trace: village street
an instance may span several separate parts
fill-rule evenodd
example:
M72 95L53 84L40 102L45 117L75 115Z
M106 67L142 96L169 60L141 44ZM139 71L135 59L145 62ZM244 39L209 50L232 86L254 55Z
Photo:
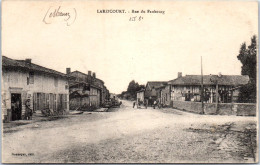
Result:
M3 163L13 163L17 162L22 163L95 163L145 163L149 162L154 163L209 162L254 162L256 149L256 125L257 117L199 115L168 108L162 109L153 109L149 106L148 109L133 109L131 101L122 101L123 103L120 108L111 109L107 112L86 112L80 115L71 115L57 120L47 121L39 121L31 123L26 123L10 127L4 125L3 133Z

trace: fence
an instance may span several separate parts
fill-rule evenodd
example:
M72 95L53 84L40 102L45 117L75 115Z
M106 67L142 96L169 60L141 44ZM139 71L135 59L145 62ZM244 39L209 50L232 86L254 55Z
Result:
M256 104L252 103L219 103L218 106L218 110L216 110L216 104L214 103L205 103L204 106L204 113L210 115L227 115L246 116L256 116ZM202 109L202 104L201 102L181 101L173 101L172 103L172 107L178 109L199 114L203 112Z

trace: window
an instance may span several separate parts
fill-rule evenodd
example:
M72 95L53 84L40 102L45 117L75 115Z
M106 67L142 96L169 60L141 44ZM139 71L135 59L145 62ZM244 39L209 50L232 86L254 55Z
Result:
M40 92L39 94L38 92L36 97L37 97L36 101L37 99L36 109L39 110L40 110L40 105L41 97Z
M57 97L57 109L58 111L62 110L62 94L58 94Z
M63 95L64 99L64 109L67 110L67 94L65 94Z
M34 72L29 72L29 84L34 84Z
M83 89L84 90L90 91L90 85L85 85Z
M47 108L46 105L47 105L46 94L45 93L41 93L42 97L41 104L42 102L42 106L41 109L43 109Z
M37 93L33 93L33 110L36 111L37 109Z
M49 103L50 99L49 94L45 94L46 96L46 106L44 107L49 108Z
M53 108L56 112L57 109L57 105L56 107L57 103L56 105L57 99L56 94L53 95L54 99L54 103Z
M49 105L50 109L54 109L54 106L53 108L54 104L54 96L51 92L49 95Z
M36 110L41 110L47 108L47 104L48 106L47 101L47 97L45 93L38 93L35 95L36 99L35 97L36 105Z
M58 87L58 78L56 76L54 79L54 86L57 87Z

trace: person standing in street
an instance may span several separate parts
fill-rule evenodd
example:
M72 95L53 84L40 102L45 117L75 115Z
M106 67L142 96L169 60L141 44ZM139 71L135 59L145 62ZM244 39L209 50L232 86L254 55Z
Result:
M133 109L135 106L136 102L134 100L133 105Z
M155 109L157 103L156 100L155 100L153 104L153 109Z
M27 99L25 103L26 108L25 115L25 119L28 120L32 120L32 114L33 114L32 110L30 106L30 99Z

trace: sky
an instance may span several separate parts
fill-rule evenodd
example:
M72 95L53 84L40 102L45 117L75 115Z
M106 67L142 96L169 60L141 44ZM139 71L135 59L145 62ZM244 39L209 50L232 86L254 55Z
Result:
M176 78L178 72L182 72L183 76L187 74L201 74L201 57L203 58L203 74L216 74L220 72L224 75L239 75L241 71L241 63L237 59L240 47L243 42L250 44L250 39L254 34L258 36L258 2L242 1L179 1L160 0L122 1L117 0L105 1L99 1L91 0L87 1L79 0L36 1L24 0L20 1L11 0L2 2L2 55L15 59L31 58L33 63L65 73L67 66L73 71L77 70L86 73L90 70L96 73L97 77L103 80L111 93L120 93L126 89L130 81L134 80L140 84L145 84L149 81L168 81ZM50 18L44 22L44 17L60 7L59 11L70 13L71 17L68 22L63 20L67 17ZM104 9L124 9L126 13L96 13ZM165 13L132 13L132 10L150 10L165 11ZM136 17L142 20L129 21L130 17Z

